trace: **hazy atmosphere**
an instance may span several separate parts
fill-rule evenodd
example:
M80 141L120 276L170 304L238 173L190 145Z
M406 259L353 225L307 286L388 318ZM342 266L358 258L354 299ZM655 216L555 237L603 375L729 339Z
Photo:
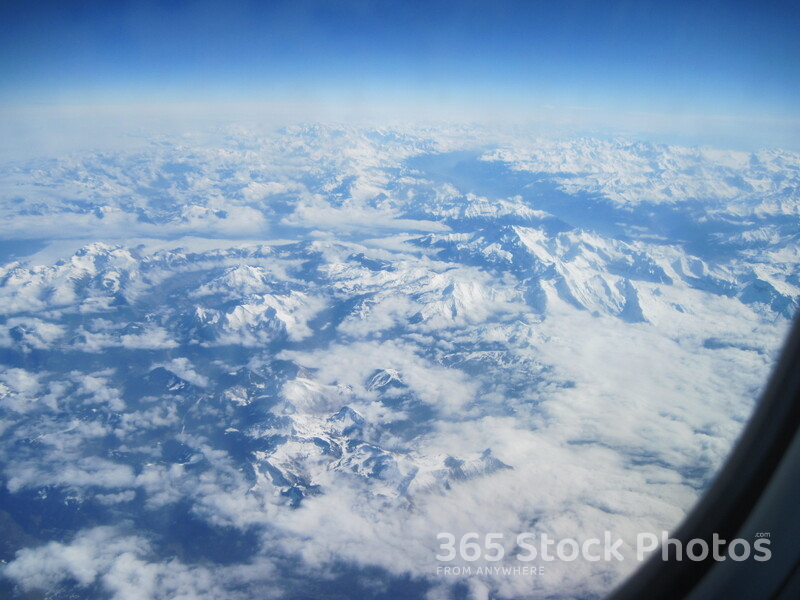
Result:
M800 294L800 120L798 64L800 9L791 3L516 2L14 2L3 5L0 38L0 596L13 598L210 599L596 599L608 593L638 566L636 535L673 530L710 483L752 411L795 312ZM520 561L519 533L581 543L607 534L620 541L619 557ZM460 541L466 534L499 535L500 558L471 560Z

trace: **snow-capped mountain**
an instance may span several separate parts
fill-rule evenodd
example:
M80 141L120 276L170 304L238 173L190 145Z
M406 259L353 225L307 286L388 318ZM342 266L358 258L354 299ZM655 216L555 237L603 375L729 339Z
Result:
M133 559L145 570L174 569L208 581L233 597L293 597L304 592L303 563L320 565L319 581L344 598L366 568L390 591L410 579L432 597L457 597L460 583L433 579L438 532L544 532L570 537L672 528L713 475L748 416L800 297L799 155L772 149L750 154L596 139L543 140L520 135L495 140L484 129L378 129L308 125L268 132L217 134L190 146L185 140L156 140L147 151L100 152L1 165L0 201L6 254L0 270L0 509L12 535L3 551L3 575L21 587L26 567L45 553L84 552L91 540L108 540L108 555L88 574L73 563L54 561L46 578L56 598L93 590L113 595L112 576ZM537 590L545 595L598 594L636 565L631 561L615 566L584 563L571 572L556 565ZM531 584L487 577L494 598L516 597Z

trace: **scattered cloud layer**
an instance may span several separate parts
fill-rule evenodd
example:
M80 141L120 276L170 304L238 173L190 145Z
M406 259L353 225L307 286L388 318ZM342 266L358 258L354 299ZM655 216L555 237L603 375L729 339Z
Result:
M636 533L673 528L707 485L746 421L798 303L798 270L795 181L800 157L780 152L747 155L584 139L558 141L498 138L491 149L481 129L368 129L308 125L275 131L158 140L149 148L4 164L0 201L5 239L52 242L50 248L10 251L0 268L0 459L5 512L18 524L27 510L45 520L56 505L64 516L60 534L19 524L34 541L21 543L0 572L23 590L101 590L115 598L277 598L323 587L346 594L449 597L463 584L470 598L595 597L637 566L631 552ZM560 539L601 537L606 529L628 541L626 562L549 563L541 578L493 576L459 581L436 575L437 533L503 532L507 555L513 556L515 534L527 531ZM77 251L61 251L64 238L81 238Z

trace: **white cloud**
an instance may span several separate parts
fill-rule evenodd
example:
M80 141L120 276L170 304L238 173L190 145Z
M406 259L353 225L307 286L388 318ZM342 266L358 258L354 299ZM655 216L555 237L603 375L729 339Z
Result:
M185 357L175 358L168 362L163 364L154 365L154 367L162 366L181 378L197 386L204 388L208 386L209 382L207 377L198 373L189 359Z
M2 574L18 583L23 590L54 590L61 583L73 578L82 589L96 583L115 600L187 600L213 597L240 600L247 597L241 593L242 582L258 582L264 598L279 598L279 590L269 583L275 572L274 567L265 559L256 559L251 567L230 567L226 568L188 565L177 560L166 562L151 562L154 550L149 541L122 528L112 527L96 527L80 531L69 543L51 542L43 546L20 550L15 559L2 567Z

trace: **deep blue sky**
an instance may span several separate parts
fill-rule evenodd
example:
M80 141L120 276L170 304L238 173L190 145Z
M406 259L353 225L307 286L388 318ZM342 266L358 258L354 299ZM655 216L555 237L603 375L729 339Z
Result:
M97 104L121 102L318 101L331 102L444 103L521 109L548 106L626 112L800 119L800 2L641 1L516 0L404 1L331 0L257 1L240 0L155 2L126 0L42 2L27 0L2 3L0 22L0 104Z

